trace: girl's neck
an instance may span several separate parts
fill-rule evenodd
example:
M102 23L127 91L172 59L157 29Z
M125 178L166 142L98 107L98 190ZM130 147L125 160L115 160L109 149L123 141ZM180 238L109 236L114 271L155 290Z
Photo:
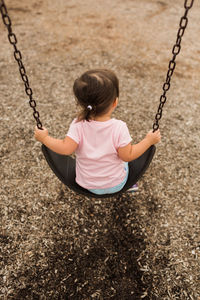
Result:
M93 120L101 122L103 122L107 121L111 119L111 116L118 102L118 101L117 99L114 103L116 104L114 105L112 104L108 111L106 112L108 113L102 114L104 115L94 117L94 118Z
M107 116L105 115L103 116L98 116L93 119L95 121L103 122L107 121L111 119L111 116Z

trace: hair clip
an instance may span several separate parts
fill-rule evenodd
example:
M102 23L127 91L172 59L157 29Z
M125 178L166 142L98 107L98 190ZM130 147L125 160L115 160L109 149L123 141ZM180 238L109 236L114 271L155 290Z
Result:
M91 111L92 110L92 106L90 105L88 105L87 108L88 109Z

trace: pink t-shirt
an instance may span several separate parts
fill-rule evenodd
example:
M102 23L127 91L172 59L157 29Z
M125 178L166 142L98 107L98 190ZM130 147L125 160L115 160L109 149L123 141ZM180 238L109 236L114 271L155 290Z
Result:
M124 180L126 173L124 166L124 162L119 158L117 150L119 148L128 145L132 139L129 133L129 131L125 122L113 118L107 121L102 122L93 120L89 121L83 121L77 122L76 119L71 123L67 136L73 139L78 145L76 152L76 182L81 186L87 189L100 189L113 187L119 184Z

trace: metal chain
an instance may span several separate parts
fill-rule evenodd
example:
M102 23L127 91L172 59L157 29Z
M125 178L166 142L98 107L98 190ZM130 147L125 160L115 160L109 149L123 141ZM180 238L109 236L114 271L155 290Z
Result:
M181 49L181 41L188 23L188 19L187 15L189 10L193 5L194 0L185 0L184 6L185 10L185 14L181 17L178 30L176 42L172 50L173 58L170 60L167 73L166 80L162 87L163 91L162 95L160 97L160 104L159 104L157 112L155 116L155 120L153 126L153 131L156 131L159 127L159 120L161 119L164 105L167 99L166 95L168 90L170 89L171 78L174 72L176 65L176 57L179 53Z
M33 92L31 88L30 87L28 77L26 71L26 70L22 61L22 55L20 51L18 50L17 45L17 39L15 34L13 33L11 20L8 14L7 8L5 4L4 0L0 0L0 9L3 21L3 22L7 28L8 32L8 39L10 43L14 48L14 57L18 64L21 77L24 83L26 93L29 98L29 104L30 106L33 110L33 116L36 121L38 129L42 129L42 124L40 120L40 116L38 111L36 109L36 102L33 98Z

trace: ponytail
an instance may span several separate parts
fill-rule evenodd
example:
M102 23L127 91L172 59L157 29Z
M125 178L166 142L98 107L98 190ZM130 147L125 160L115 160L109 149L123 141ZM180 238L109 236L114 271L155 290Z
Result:
M91 105L87 105L89 106L82 108L81 112L78 115L78 121L84 120L88 121L92 119L92 117L95 117L96 113L95 115L95 110Z

